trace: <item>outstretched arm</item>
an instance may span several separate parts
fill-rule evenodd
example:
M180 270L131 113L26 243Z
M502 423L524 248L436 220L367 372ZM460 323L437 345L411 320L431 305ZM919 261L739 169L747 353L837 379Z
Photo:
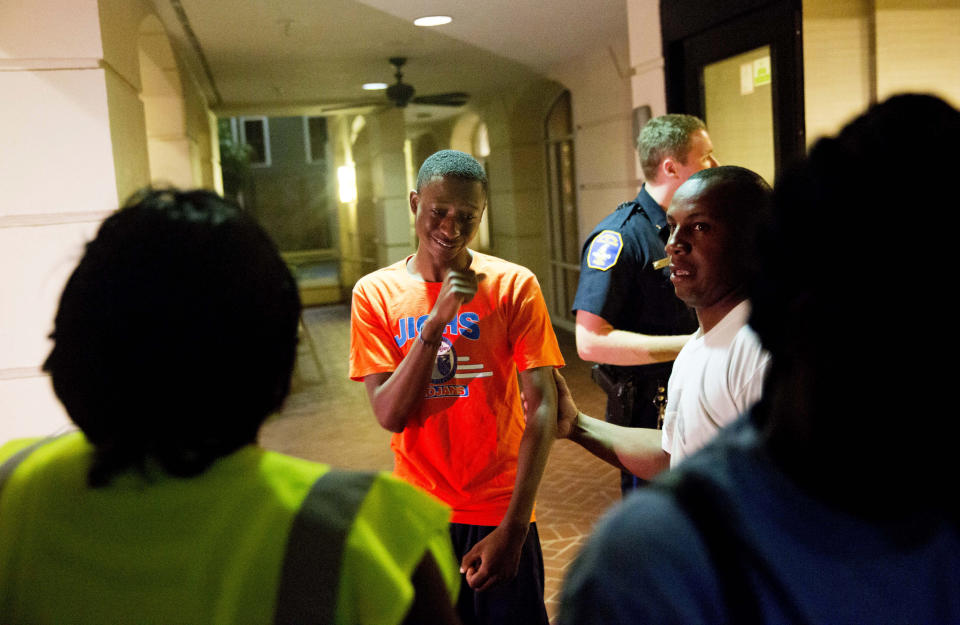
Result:
M640 365L673 361L690 336L686 335L671 335L665 336L647 335L629 331L616 329L602 317L583 310L578 310L576 316L576 340L578 355L584 360L601 363L623 366Z
M670 455L662 449L662 431L649 428L634 428L615 425L586 415L579 411L574 402L564 378L558 371L553 371L557 389L558 411L557 415L558 425L557 436L574 441L598 457L647 481L669 467Z
M517 474L513 492L506 515L495 530L466 553L461 562L461 572L465 573L468 584L476 590L485 590L501 582L512 579L517 573L521 548L526 538L536 495L556 432L556 389L552 376L553 367L539 367L520 372L520 381L525 402L526 424L519 451Z
M429 381L445 326L456 314L461 304L469 302L477 291L478 277L471 269L462 272L450 271L445 278L436 302L413 345L394 371L367 375L363 379L374 414L382 427L392 432L401 432L405 427L409 416L423 399L423 390Z

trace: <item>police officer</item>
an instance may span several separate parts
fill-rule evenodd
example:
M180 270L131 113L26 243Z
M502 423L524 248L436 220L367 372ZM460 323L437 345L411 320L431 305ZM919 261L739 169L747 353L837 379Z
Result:
M666 264L657 262L666 258L665 245L669 234L665 212L676 190L692 173L718 165L703 121L691 115L670 114L650 119L636 140L645 182L634 200L624 203L599 223L587 239L583 248L579 284L573 307L576 317L576 339L579 357L594 362L593 378L608 395L606 418L608 422L636 427L657 428L666 397L666 387L673 361L690 334L697 329L696 316L674 294ZM637 478L625 472L622 477L623 493L639 485Z
M300 303L294 280L267 235L251 218L210 191L144 193L105 221L64 288L55 322L54 347L45 365L57 395L80 430L54 439L12 441L0 447L0 611L4 623L381 623L456 623L453 601L459 582L448 531L449 508L386 473L339 472L320 464L261 449L255 444L258 428L288 394L296 354Z

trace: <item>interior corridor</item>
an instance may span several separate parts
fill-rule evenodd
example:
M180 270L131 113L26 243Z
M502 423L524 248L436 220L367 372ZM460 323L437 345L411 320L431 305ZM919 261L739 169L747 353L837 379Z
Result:
M304 309L304 321L292 391L282 412L267 423L261 431L261 442L265 447L300 457L353 469L392 469L393 459L389 446L390 434L378 425L370 409L363 385L348 379L349 325L349 305L334 305ZM566 566L580 548L596 520L612 504L619 500L619 472L569 441L561 440L554 445L540 489L537 504L537 516L545 563L546 582L545 595L548 612L553 621L557 610L560 587ZM558 339L567 364L564 373L581 410L591 415L602 415L606 396L590 380L590 365L578 358L572 333L557 329Z

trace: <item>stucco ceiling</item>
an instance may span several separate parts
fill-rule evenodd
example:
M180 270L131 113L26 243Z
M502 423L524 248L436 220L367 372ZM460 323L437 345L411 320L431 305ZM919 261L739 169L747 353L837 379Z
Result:
M407 56L403 79L416 88L418 95L461 90L479 98L545 74L587 50L604 48L609 37L626 33L626 0L156 0L159 15L180 45L200 50L207 66L198 68L216 110L225 114L261 112L274 114L297 109L322 108L363 101L387 101L383 92L365 92L360 87L365 81L395 82L388 57ZM433 28L414 27L413 18L441 13L455 18L451 24Z

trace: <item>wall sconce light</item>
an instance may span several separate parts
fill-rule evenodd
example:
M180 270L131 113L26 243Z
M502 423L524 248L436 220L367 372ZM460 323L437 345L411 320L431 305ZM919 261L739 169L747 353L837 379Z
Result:
M356 172L355 166L352 162L337 168L337 173L339 193L339 199L341 203L348 203L356 201L357 197Z

